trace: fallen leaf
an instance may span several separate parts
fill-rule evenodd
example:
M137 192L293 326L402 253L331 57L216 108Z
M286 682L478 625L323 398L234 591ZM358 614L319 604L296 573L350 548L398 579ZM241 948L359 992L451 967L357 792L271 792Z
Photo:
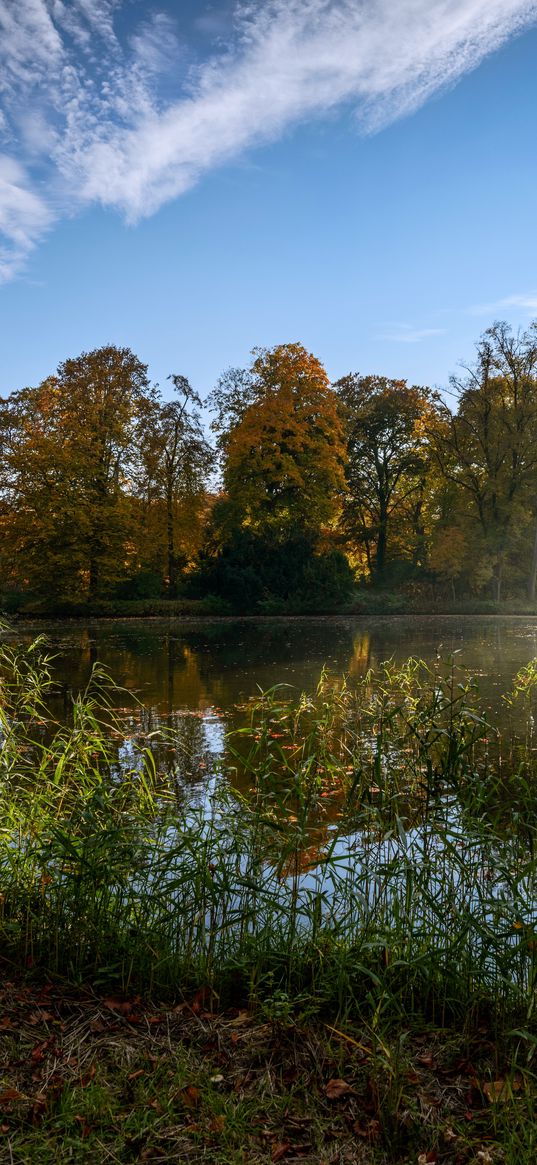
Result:
M359 1121L355 1122L352 1127L354 1134L361 1137L369 1139L373 1139L379 1135L380 1131L380 1121L373 1119L368 1121L366 1125L362 1125Z
M133 1010L133 1001L124 1001L114 998L108 998L103 1001L103 1005L108 1009L123 1015L130 1015Z
M355 1090L345 1081L341 1079L332 1079L327 1084L324 1089L327 1098L331 1100L339 1098L344 1095Z
M14 1088L7 1088L0 1093L0 1104L2 1104L17 1100L23 1099L23 1094Z
M277 1142L272 1146L271 1159L274 1162L280 1161L289 1151L292 1147L290 1143L281 1143Z
M230 1021L229 1026L235 1028L242 1026L250 1021L250 1013L246 1010L241 1010L235 1018Z
M512 1099L512 1095L513 1091L519 1091L521 1086L519 1081L515 1079L511 1083L502 1079L485 1082L482 1086L482 1091L490 1103L499 1102L507 1102Z
M198 1106L200 1101L200 1093L199 1089L191 1085L179 1092L179 1095L184 1105L189 1108L194 1108Z

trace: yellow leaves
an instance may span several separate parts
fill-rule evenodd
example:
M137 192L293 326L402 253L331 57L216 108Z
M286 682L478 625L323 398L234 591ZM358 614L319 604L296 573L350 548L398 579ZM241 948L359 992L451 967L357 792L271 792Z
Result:
M345 454L336 398L321 363L298 344L290 344L259 352L253 366L256 392L254 402L246 407L239 422L232 426L226 441L225 485L230 498L239 508L242 523L262 529L266 523L287 526L297 525L318 527L335 513L338 493L344 486L343 463Z
M458 577L461 573L467 560L468 552L468 546L466 534L460 527L450 524L436 530L434 539L429 558L430 566L436 573L449 579Z

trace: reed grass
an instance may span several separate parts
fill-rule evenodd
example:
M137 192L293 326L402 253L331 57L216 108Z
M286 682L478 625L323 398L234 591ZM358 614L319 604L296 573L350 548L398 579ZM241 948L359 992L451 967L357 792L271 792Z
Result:
M230 738L216 791L197 807L180 803L159 765L156 738L130 750L128 765L117 747L124 731L112 680L97 666L86 689L74 700L67 724L52 719L53 665L40 638L29 649L0 645L0 951L6 963L72 980L171 998L203 987L216 1004L257 1005L275 1018L324 1015L341 1024L362 1021L371 1031L416 1021L474 1029L485 1019L500 1035L510 1032L530 1064L537 1045L535 994L537 971L537 914L536 777L530 716L537 682L536 665L522 669L504 703L512 725L502 736L485 715L477 686L449 660L432 669L414 659L398 669L390 662L352 687L325 673L314 695L293 700L283 686L264 694L246 709L244 727Z

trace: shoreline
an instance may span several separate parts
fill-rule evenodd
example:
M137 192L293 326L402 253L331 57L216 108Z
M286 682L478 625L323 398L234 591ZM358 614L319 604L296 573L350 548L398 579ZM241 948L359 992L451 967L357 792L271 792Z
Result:
M180 611L132 611L119 608L110 612L91 610L72 613L59 613L54 611L26 612L0 612L0 619L9 626L31 625L52 622L62 624L107 623L114 622L151 623L163 623L178 622L182 624L224 624L241 623L256 624L302 622L331 622L364 619L394 621L404 619L419 621L434 619L459 618L466 620L475 618L495 620L505 618L516 619L537 619L537 604L531 609L521 609L513 605L507 604L493 611L485 604L481 607L476 604L471 610L461 608L421 609L409 608L378 610L380 609L320 612L240 613L184 613Z

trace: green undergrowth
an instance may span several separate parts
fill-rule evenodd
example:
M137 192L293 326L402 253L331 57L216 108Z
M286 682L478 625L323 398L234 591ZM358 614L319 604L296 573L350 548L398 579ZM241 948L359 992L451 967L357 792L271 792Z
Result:
M444 596L436 598L397 591L358 588L354 594L338 603L315 602L308 599L285 600L268 597L254 606L234 606L222 596L213 595L197 598L175 598L100 599L91 601L54 600L21 596L0 595L0 608L7 618L22 620L118 618L176 618L185 619L244 618L258 619L280 617L322 616L433 615L443 616L456 615L536 616L537 604L521 598L506 600L499 603L491 599L474 597L449 598Z
M218 1008L268 1009L281 1022L367 1023L375 1033L417 1024L475 1033L484 1025L501 1048L514 1039L530 1065L537 1042L535 999L537 949L535 817L537 783L529 717L537 678L533 664L522 670L505 700L513 728L501 738L484 714L476 685L450 663L433 670L413 659L400 669L388 663L353 686L324 674L317 692L290 703L284 687L265 694L245 709L245 727L230 738L215 788L198 807L180 798L162 763L162 734L156 731L139 744L128 739L117 705L118 693L99 666L63 724L51 719L52 666L39 639L27 650L3 643L0 660L0 952L10 967L61 980L174 1001L202 989L217 1001Z
M28 598L18 595L15 600L5 595L2 602L7 616L25 619L71 618L75 619L94 618L143 618L152 617L199 618L215 616L227 616L231 614L231 608L225 600L212 596L196 599L185 598L169 599L161 598L115 599L103 599L83 601L39 598Z

